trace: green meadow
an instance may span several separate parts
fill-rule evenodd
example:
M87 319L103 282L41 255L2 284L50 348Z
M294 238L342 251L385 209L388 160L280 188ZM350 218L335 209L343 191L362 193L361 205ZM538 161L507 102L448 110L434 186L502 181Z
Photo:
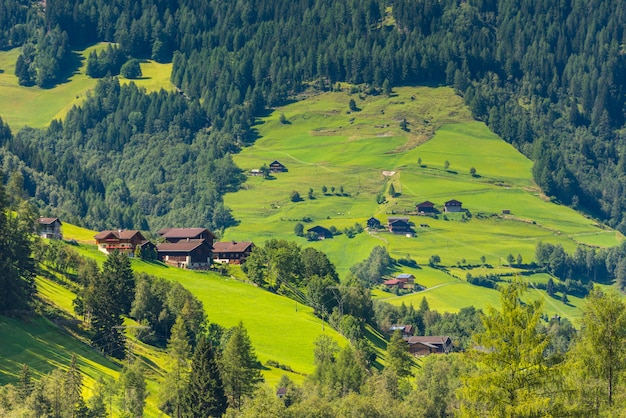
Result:
M624 238L621 234L545 197L532 180L532 162L489 130L483 123L474 121L458 96L449 88L405 87L394 90L392 97L350 95L344 92L325 93L275 109L269 116L261 119L256 127L260 139L233 158L246 172L278 159L289 171L274 174L268 179L250 176L241 191L226 195L225 201L239 222L237 226L226 230L224 239L249 240L258 244L270 238L295 240L304 246L313 246L327 254L344 277L351 266L365 258L374 246L383 244L394 258L410 256L424 267L432 255L439 255L444 266L453 267L459 264L481 265L483 256L489 267L512 273L505 261L508 254L521 255L525 263L532 262L537 242L559 243L571 252L580 244L607 247L619 244ZM417 281L427 287L426 291L401 297L377 290L374 296L395 304L418 303L424 295L434 309L456 311L464 306L482 307L499 304L497 292L468 284L463 273L459 279L427 267L413 271ZM303 221L305 230L315 225L334 226L340 230L357 222L363 225L373 215L385 224L389 216L408 216L415 225L415 236L394 235L384 231L362 233L351 239L343 235L313 243L294 235L294 225ZM442 212L444 202L452 199L461 200L468 214L440 214L435 218L414 215L415 204L429 199ZM557 301L546 301L546 311L570 317L578 315L579 301L571 297L569 306ZM348 103L352 97L361 111L349 112ZM291 191L299 191L302 201L291 202ZM375 197L382 193L387 201L379 205ZM387 192L392 183L397 195L391 198ZM401 129L400 121L407 121L407 131ZM309 189L313 189L313 199L308 198ZM280 115L288 121L281 124Z
M43 89L36 86L30 87L20 86L14 74L16 60L21 52L20 48L0 52L0 116L15 132L26 125L35 128L42 128L46 126L54 119L62 119L73 106L81 104L89 90L95 87L97 80L89 77L85 74L87 58L91 51L104 49L107 43L100 43L81 50L73 51L80 63L79 67L64 80L52 88ZM141 63L142 76L139 80L131 80L148 91L157 91L161 89L172 90L173 86L169 80L171 72L171 64L161 64L148 60ZM120 83L127 83L132 81L120 77Z

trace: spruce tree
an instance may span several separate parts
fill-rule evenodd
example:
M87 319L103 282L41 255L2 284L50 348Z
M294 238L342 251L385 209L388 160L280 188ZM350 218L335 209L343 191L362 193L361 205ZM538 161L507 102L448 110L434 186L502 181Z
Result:
M407 377L412 375L411 369L412 363L412 359L407 342L403 338L400 330L396 330L392 335L390 341L387 345L387 367L391 368L399 378Z
M181 408L184 411L183 416L196 418L215 417L219 417L223 415L227 408L227 401L224 390L214 349L205 337L201 337L197 345L192 359L191 370L189 381L183 396Z
M168 414L178 418L182 417L183 412L182 403L185 389L188 384L189 376L189 359L191 352L191 346L189 343L189 337L185 323L182 316L178 316L171 330L171 335L168 341L167 350L171 366L171 370L166 376L161 395L161 409Z
M229 402L229 406L239 409L241 407L244 397L252 395L258 383L262 381L263 379L257 365L258 361L246 330L241 321L237 326L233 328L232 333L225 345L222 353L221 366L225 392Z
M35 265L32 256L32 245L31 234L35 230L36 214L28 202L22 202L17 209L17 213L9 211L1 172L0 175L0 264L1 268L0 279L0 312L18 309L27 309L35 291L34 282Z

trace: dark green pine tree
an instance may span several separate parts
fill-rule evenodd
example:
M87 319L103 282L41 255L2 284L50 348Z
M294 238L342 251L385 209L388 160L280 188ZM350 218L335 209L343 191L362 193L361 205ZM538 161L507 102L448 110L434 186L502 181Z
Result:
M34 261L31 255L32 244L30 236L35 227L36 216L28 202L22 202L17 209L17 213L9 211L5 191L2 180L2 173L0 173L0 264L1 268L0 279L0 312L27 308L34 294Z
M103 266L102 275L104 279L115 283L111 290L113 298L121 308L121 313L126 314L130 312L135 293L135 278L131 266L129 257L125 254L120 252L115 251L108 256Z
M221 368L225 392L230 406L238 409L241 407L244 397L252 395L258 383L263 380L260 372L257 367L258 361L246 330L241 321L238 326L234 327L231 335L224 347L221 360Z
M225 413L227 406L227 400L221 378L217 361L215 357L215 351L206 338L202 337L199 341L192 358L191 373L189 379L189 383L184 393L181 406L184 412L184 416L197 418L212 417L220 417Z
M122 315L129 311L134 292L134 278L128 257L124 254L116 252L109 255L103 266L102 272L93 277L85 290L85 305L91 309L92 317L91 325L94 331L93 340L94 345L100 347L104 353L111 355L117 358L124 358L124 339L121 326L123 322Z

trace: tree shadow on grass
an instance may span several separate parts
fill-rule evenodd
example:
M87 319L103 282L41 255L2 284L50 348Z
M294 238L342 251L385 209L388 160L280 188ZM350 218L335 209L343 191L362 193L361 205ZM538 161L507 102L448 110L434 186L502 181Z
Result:
M54 83L40 87L43 89L51 89L59 85L69 83L71 77L81 72L79 70L82 65L84 58L82 55L74 51L71 51L62 66L59 77Z

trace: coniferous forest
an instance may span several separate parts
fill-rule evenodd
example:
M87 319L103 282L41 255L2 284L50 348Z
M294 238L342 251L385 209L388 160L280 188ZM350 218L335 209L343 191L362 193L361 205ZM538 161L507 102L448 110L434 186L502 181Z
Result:
M238 187L241 180L228 155L255 138L251 126L263 109L282 103L306 87L333 89L340 81L371 86L435 83L453 85L478 119L534 160L534 178L548 195L584 211L625 232L626 202L621 197L626 184L626 151L623 146L626 95L625 2L607 0L550 2L528 1L393 1L393 5L383 1L237 1L233 2L153 1L132 2L48 1L44 10L38 2L4 0L0 5L0 46L24 46L20 66L25 84L52 85L61 78L70 48L99 41L116 42L125 56L173 63L172 81L180 90L182 98L173 93L148 94L104 79L85 105L43 131L24 130L2 141L4 159L20 158L4 165L8 173L21 167L29 193L38 199L40 207L55 207L67 218L92 227L159 227L172 219L221 229L234 221L221 202L222 192ZM158 156L139 151L148 143L159 144ZM42 151L55 151L58 164L47 161ZM112 65L113 70L102 69L99 75L117 73L120 64ZM187 213L184 206L206 209ZM188 181L196 174L207 181ZM111 212L101 210L116 201ZM105 62L115 62L113 51Z

